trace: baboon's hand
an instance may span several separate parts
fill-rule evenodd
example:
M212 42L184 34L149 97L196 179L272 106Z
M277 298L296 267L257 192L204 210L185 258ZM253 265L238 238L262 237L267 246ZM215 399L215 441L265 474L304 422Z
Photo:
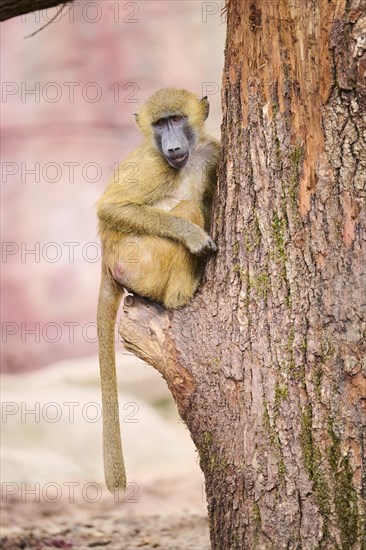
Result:
M214 253L217 249L216 245L212 239L208 234L201 230L199 235L194 235L194 238L187 240L187 247L189 248L190 252L196 255L202 255L208 253Z

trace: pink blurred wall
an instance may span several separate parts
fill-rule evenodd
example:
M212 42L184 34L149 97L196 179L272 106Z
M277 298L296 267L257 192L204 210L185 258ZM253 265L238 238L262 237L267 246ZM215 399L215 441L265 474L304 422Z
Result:
M41 367L62 358L96 354L95 314L100 267L96 217L94 204L104 188L113 166L141 140L132 115L151 92L166 86L184 87L199 94L210 95L211 109L207 129L218 138L220 134L220 89L225 33L225 26L220 13L223 3L191 1L159 1L103 2L77 2L71 11L65 8L62 18L31 38L23 39L51 18L55 9L7 21L1 26L2 128L1 152L2 162L2 248L1 273L2 369L6 372L21 372Z

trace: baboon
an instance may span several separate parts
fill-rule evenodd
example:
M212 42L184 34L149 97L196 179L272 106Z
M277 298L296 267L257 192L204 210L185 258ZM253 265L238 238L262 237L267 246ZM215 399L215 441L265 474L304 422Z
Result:
M103 440L105 477L108 488L112 491L125 488L126 482L120 435L115 365L114 336L115 319L124 288L162 304L165 308L178 308L189 302L198 287L206 254L217 249L209 234L213 196L216 184L216 171L219 154L219 142L205 134L204 123L210 110L207 96L202 99L183 89L162 89L150 97L136 115L136 121L144 136L144 142L120 163L97 205L102 251L102 273L97 315L103 410Z

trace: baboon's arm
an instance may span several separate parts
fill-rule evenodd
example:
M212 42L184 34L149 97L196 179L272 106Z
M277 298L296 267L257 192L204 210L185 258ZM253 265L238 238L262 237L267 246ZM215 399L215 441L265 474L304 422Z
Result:
M109 203L99 204L98 213L99 218L108 228L124 232L169 238L180 242L188 248L193 254L199 254L208 251L216 250L215 244L206 232L188 220L174 216L158 208L147 205L121 205Z

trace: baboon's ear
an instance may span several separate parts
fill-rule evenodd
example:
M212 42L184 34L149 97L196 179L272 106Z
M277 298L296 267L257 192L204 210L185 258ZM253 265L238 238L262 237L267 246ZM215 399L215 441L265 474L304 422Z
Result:
M203 120L206 120L209 114L210 108L210 107L207 96L204 96L200 101L201 106L202 104Z
M135 121L138 126L139 126L139 118L137 113L134 113L133 116L135 117Z

